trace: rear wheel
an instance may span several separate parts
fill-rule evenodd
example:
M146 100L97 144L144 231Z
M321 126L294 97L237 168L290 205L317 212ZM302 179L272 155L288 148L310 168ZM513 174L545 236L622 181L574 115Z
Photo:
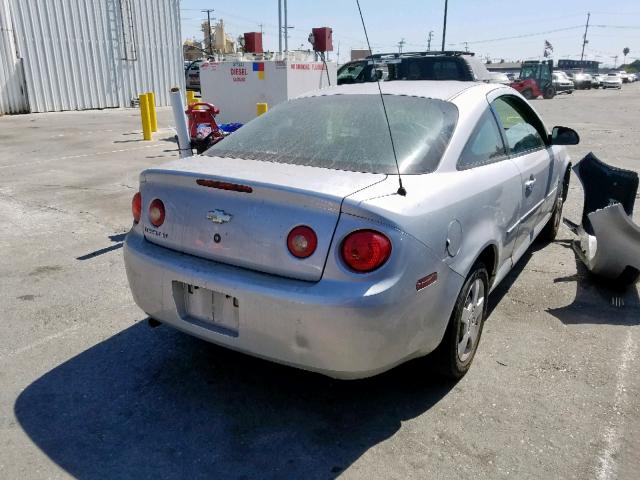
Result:
M476 352L480 340L487 309L488 287L488 273L483 263L477 263L468 276L459 294L442 342L434 353L436 367L443 376L453 379L458 379L464 376L470 367Z
M543 96L544 99L551 99L555 97L556 91L554 87L552 86L550 86L545 89Z

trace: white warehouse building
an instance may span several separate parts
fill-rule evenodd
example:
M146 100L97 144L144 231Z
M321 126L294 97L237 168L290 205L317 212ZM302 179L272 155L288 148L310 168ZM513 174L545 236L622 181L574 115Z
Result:
M153 91L158 105L169 105L169 91L172 86L184 86L179 0L0 0L0 114L128 107L140 92Z

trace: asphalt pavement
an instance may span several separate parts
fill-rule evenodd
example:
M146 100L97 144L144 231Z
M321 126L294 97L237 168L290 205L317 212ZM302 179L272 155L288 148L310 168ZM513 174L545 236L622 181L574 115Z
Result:
M640 302L637 286L622 292L591 278L570 249L571 233L563 226L555 244L534 246L494 293L479 350L468 376L456 383L444 383L416 361L369 380L342 382L235 353L190 337L165 326L151 329L129 293L122 258L122 242L131 222L130 203L141 170L176 157L169 109L159 110L160 130L151 142L142 142L137 111L130 109L7 116L0 118L0 295L0 479L70 478L211 478L482 479L638 479L640 469ZM532 103L548 124L574 127L583 137L580 145L569 150L576 161L591 150L607 163L640 171L640 82L616 91L582 91ZM565 210L566 217L579 221L583 192L574 176Z

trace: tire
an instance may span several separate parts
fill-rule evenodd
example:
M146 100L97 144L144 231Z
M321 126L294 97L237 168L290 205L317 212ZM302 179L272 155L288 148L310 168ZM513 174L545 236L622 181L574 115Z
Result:
M540 234L540 238L543 242L550 243L556 239L562 220L562 213L565 196L564 191L565 185L563 180L558 189L556 201L554 207L554 209L550 218Z
M534 99L534 97L533 92L529 89L527 89L523 91L522 94L525 99L530 100Z
M553 99L556 94L556 91L554 87L550 86L544 91L543 98L546 99Z
M488 287L488 272L483 263L476 263L469 274L458 296L443 339L434 353L435 368L443 377L456 380L462 378L467 372L471 365L481 338L482 330L487 311Z
M573 90L569 90L568 89L567 94L573 94Z

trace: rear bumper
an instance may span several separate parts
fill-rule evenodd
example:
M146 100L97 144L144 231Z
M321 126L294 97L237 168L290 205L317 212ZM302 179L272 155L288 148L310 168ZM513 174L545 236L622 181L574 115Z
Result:
M321 373L336 378L350 379L372 376L411 358L429 353L440 343L463 278L437 260L438 282L417 293L412 268L384 282L370 285L335 280L314 282L299 281L260 273L207 260L173 251L150 243L134 229L126 238L124 250L126 271L135 302L151 317L204 340L277 362ZM237 331L230 335L192 320L181 311L176 285L194 285L237 298L239 318Z

